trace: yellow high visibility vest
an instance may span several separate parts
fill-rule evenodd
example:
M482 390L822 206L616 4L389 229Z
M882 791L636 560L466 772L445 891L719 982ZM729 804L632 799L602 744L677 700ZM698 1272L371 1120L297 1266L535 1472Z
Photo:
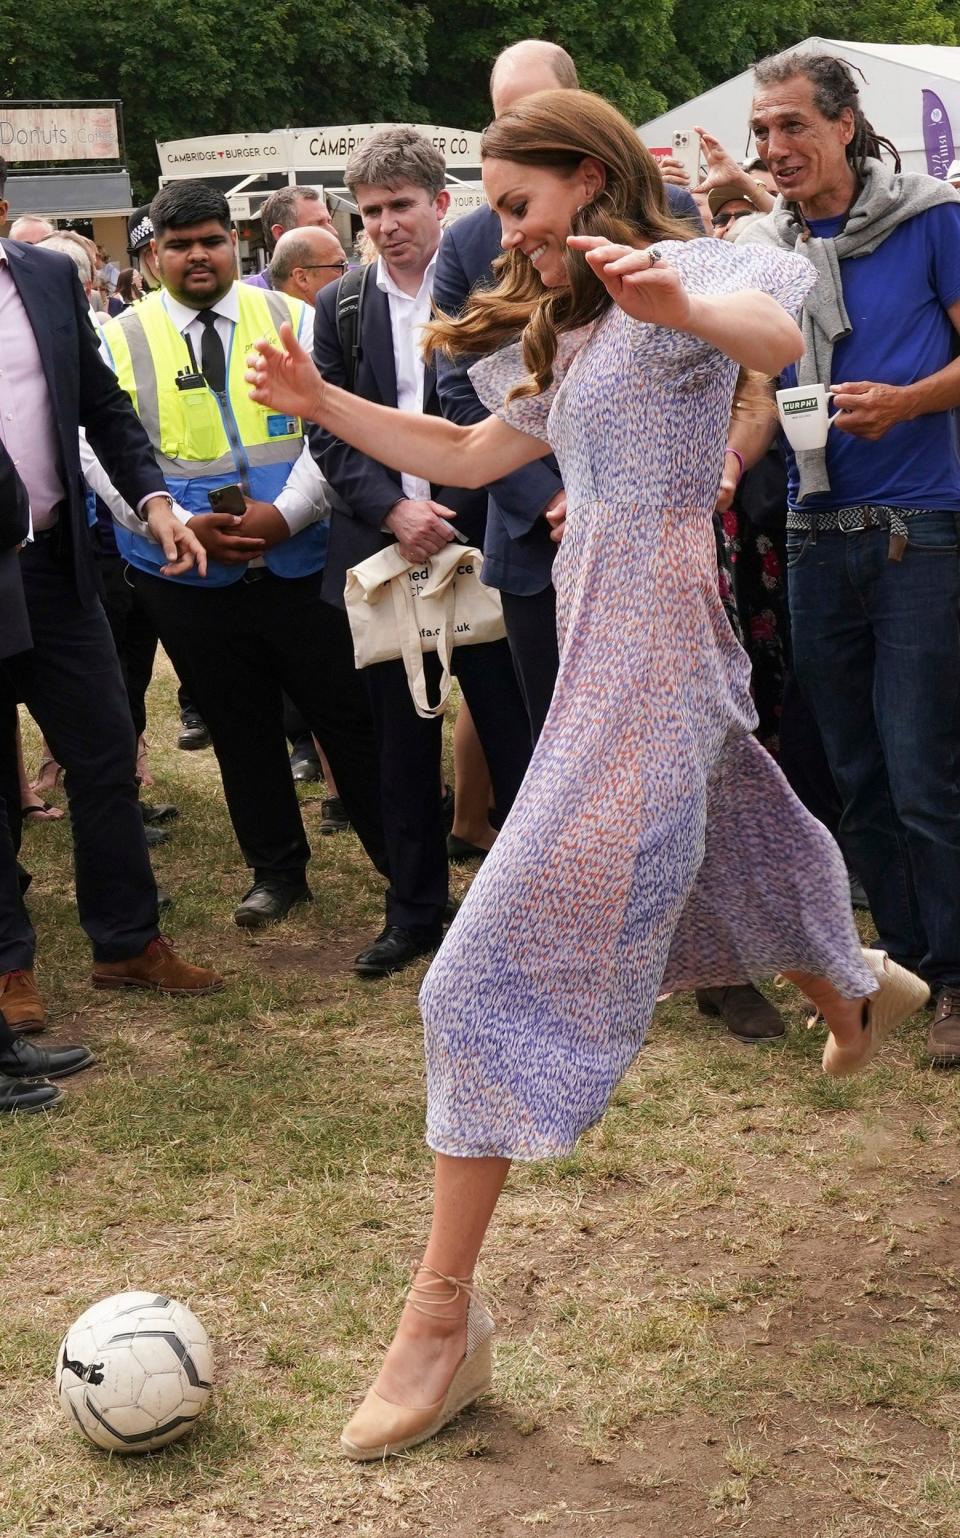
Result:
M302 449L303 427L300 419L273 412L251 400L245 378L246 358L256 340L266 338L279 346L279 324L288 320L297 335L305 309L304 303L283 293L238 283L239 315L227 361L227 386L224 401L205 385L186 389L178 387L177 376L194 375L200 362L191 358L186 340L169 317L161 289L108 322L102 329L120 385L129 395L156 452L162 472L171 483L202 477L250 480L250 495L263 495L254 486L265 479L275 482L276 474L258 475L256 469L293 464Z

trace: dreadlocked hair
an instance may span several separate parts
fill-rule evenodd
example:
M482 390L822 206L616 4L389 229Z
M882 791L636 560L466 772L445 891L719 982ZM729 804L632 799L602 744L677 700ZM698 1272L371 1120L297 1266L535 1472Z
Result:
M587 156L602 162L606 181L594 198L575 213L570 228L572 234L601 236L610 241L634 246L659 239L682 240L692 238L691 226L672 217L667 209L664 185L655 163L627 120L601 97L586 92L563 89L539 92L520 100L486 129L481 140L482 159L504 160L551 170L561 179L571 178ZM568 281L565 287L545 287L537 269L519 249L510 250L495 263L496 287L474 291L459 318L437 317L425 331L425 356L439 349L452 358L488 353L520 337L524 362L531 379L513 388L512 397L541 394L552 383L558 336L599 319L614 302L580 251L566 250L564 260Z
M864 72L835 55L787 51L762 60L754 66L755 82L761 86L780 84L800 76L809 80L813 88L813 105L828 121L837 121L847 107L853 112L854 134L846 149L847 159L860 181L865 180L867 159L880 159L884 150L892 156L895 172L901 172L901 156L891 141L876 132L865 116L860 103L858 86L854 78L854 70L866 84Z

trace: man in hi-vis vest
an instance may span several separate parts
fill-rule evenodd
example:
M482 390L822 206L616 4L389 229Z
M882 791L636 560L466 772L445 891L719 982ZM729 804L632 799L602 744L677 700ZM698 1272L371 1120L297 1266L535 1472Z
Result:
M195 180L169 183L151 203L155 256L163 287L103 327L104 348L121 384L133 401L180 514L208 552L208 576L163 577L160 547L122 525L116 534L132 582L214 743L232 823L254 883L233 915L241 927L256 928L283 918L291 907L310 898L305 872L310 853L291 776L283 725L282 693L285 689L324 747L352 825L376 867L385 871L375 739L365 695L357 680L347 617L319 596L327 545L326 485L304 444L303 423L252 403L244 377L246 356L257 337L277 338L279 325L288 319L306 347L311 346L313 315L296 298L236 282L236 238L225 196Z

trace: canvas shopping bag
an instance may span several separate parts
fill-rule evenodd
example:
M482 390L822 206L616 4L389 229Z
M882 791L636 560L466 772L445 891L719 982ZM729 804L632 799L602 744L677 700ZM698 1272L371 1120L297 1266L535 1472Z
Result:
M417 713L425 719L443 714L450 691L450 661L454 646L484 643L504 638L505 630L499 593L480 582L481 551L453 540L425 563L407 563L394 543L347 572L344 597L354 645L355 663L358 669L383 661L402 659ZM422 653L436 650L442 667L439 703L433 707L428 702Z

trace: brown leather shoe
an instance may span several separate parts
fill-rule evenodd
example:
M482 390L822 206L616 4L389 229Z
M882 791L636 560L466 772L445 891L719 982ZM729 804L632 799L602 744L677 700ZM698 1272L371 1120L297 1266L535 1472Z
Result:
M697 1005L701 1014L721 1018L731 1034L741 1041L750 1043L781 1038L785 1033L785 1023L773 1005L751 984L696 990Z
M45 1030L47 1022L47 1015L35 984L33 969L17 969L0 975L0 1013L8 1026L14 1033L27 1035Z
M928 1037L927 1051L933 1065L941 1067L960 1067L960 990L945 988L939 994L935 1016Z
M212 970L191 965L180 958L164 938L156 937L140 955L117 962L95 962L92 980L94 987L102 989L115 989L127 987L145 988L172 994L200 995L220 991L224 986L223 980Z

